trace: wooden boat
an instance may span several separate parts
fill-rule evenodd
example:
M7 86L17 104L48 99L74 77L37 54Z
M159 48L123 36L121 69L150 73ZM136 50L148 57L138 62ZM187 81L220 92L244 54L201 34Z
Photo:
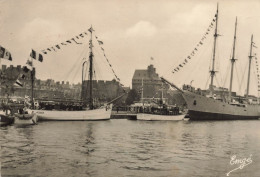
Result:
M35 112L40 120L51 121L49 120L58 121L83 121L102 120L108 120L110 119L111 111L112 109L109 107L104 107L102 108L90 110L76 111L66 111L48 110L35 110Z
M14 116L14 124L25 124L32 125L37 124L38 118L36 113L27 114L23 114L15 113Z
M7 115L4 111L0 111L0 126L4 126L8 125L13 124L14 120L14 117L10 115Z
M20 109L19 112L20 113L15 113L14 116L14 124L25 124L32 125L37 124L38 118L37 114L30 110L25 111L25 112Z
M142 91L141 95L142 105L141 109L137 114L137 120L154 121L176 121L183 120L185 114L183 114L179 111L179 107L173 106L175 107L170 107L169 105L163 104L163 88L160 90L162 90L162 92L161 103L156 103L158 108L155 108L151 106L145 106L144 102L143 101L143 79L142 81ZM163 87L163 85L161 86Z
M146 113L138 113L137 116L137 120L155 121L178 121L183 120L185 115L184 114L174 115L161 115Z

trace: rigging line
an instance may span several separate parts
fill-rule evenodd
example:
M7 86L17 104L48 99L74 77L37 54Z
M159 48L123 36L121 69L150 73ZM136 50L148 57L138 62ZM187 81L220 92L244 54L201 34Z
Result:
M120 81L118 80L117 79L116 75L117 76L116 72L115 74L112 69L114 68L110 67L111 61L110 63L110 59L109 61L108 58L104 56L104 58L108 60L107 62L106 62L111 69L113 73L113 75L114 75L117 81L119 81L120 84ZM110 54L111 53L113 54L113 59L114 58L118 58L116 57L114 57L115 55L114 54L111 50ZM105 54L105 51L103 51L103 54ZM99 45L100 47L101 49L101 45ZM98 43L97 39L96 40Z
M99 51L94 47L95 48L93 48L96 53L97 53L100 58L105 58L103 54L102 56ZM104 61L105 60L99 60L106 65L108 63ZM96 58L97 58L97 57L96 56Z
M83 50L77 59L75 61L73 65L70 69L69 72L68 72L63 76L64 80L65 78L66 80L73 71L77 65L79 65L80 62L82 58L81 58L87 50L84 46L84 49Z
M205 49L205 47L201 49L203 50L195 57L192 59L197 59L197 62L194 69L189 72L189 74L185 77L184 82L188 82L186 81L191 78L191 74L192 76L194 72L198 70L198 69L201 65L201 64L203 57L200 57L204 54L205 54L206 47Z
M194 69L192 70L191 71L189 75L186 75L188 76L184 79L185 81L186 83L189 78L190 80L191 74L192 76L195 72L196 71L203 65L200 64L204 61L203 59L205 54L207 53L208 49L207 47L204 47L201 51L197 57L198 59L197 63ZM211 43L213 39L211 38L209 42ZM205 44L206 46L206 43Z
M205 91L207 88L210 77L210 75L208 75L208 77L205 87Z
M231 67L231 63L230 63L227 65L225 77L223 85L223 88L225 88L226 82L229 75L229 72Z
M73 72L77 65L78 66L80 61L78 58L78 61L77 59L71 68L69 72L68 71L64 77L63 75L63 80L67 80L68 79L70 74Z
M256 71L256 67L253 63L253 67L251 68L253 68L253 72L255 81L255 83L258 83L257 72ZM258 84L256 84L257 88L258 91Z
M97 76L100 76L102 78L103 77L102 72L99 71L101 71L98 64L97 65L97 60L93 60L93 68L95 66L94 70L95 72L96 79L97 81Z
M219 87L221 86L218 81L217 77L215 77L217 83Z
M88 72L85 72L88 70L85 70L84 77L83 75L83 80L87 80L85 79L88 78ZM88 68L89 68L89 62L86 62L85 68L83 69Z
M239 84L241 82L239 76L236 63L234 63L236 73L238 82Z
M104 56L103 56L107 61L107 63L111 69L116 80L120 83L121 83L120 80L116 79L118 78L113 68L111 68L113 67L109 65L111 65L110 60L108 60L108 58ZM105 53L103 50L103 55L105 55ZM98 44L100 47L101 49L101 45ZM98 54L100 53L98 52L97 52ZM97 39L96 40L98 43Z
M72 82L74 82L76 76L78 75L79 71L81 71L81 65L78 65L77 69L72 79Z
M84 76L83 74L83 82L85 80L87 73L88 72L86 72L88 67L89 61L87 59L84 65L84 68L82 68Z
M102 56L103 58L107 58L104 56L105 52L105 51L102 50L101 47L103 48L99 43L97 38L93 38L95 39L93 42L95 41L95 45L98 46L99 46L100 50L104 51L101 53L103 53ZM100 52L97 50L95 49L97 48L94 48L97 53L101 56ZM106 62L102 60L103 63L107 63ZM96 36L96 35L95 34L95 36Z
M193 52L191 52L187 55L185 55L186 57L180 57L180 59L176 62L174 62L179 64L180 62L182 64L181 60L182 61L185 59L187 59L187 56L191 56L189 55ZM167 70L164 70L166 71L162 74L164 75L165 73L170 71L171 73L174 68L175 65L175 68L178 67L178 64L176 67L175 63L174 65L170 65L172 66ZM208 34L207 35L208 38L213 31L214 33L214 30L210 30ZM201 47L202 46L197 46L198 43L195 43L196 47L195 45L195 48ZM205 38L205 41L204 39L203 43L205 46L205 42L207 38ZM199 41L202 42L202 38L201 37ZM201 35L204 36L205 36L205 34ZM195 55L196 55L198 51L197 51ZM209 21L212 22L212 21L213 20ZM215 24L214 22L214 24L213 27ZM210 39L211 41L211 38Z
M241 82L239 86L239 93L242 93L243 95L242 91L241 91L244 80L246 71L247 69L247 65L249 64L247 60L247 64L245 66L244 71L242 77Z

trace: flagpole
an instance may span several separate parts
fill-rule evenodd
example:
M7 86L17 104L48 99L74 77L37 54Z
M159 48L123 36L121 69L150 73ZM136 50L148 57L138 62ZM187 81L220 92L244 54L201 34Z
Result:
M93 55L92 46L93 48L92 43L92 34L93 30L92 32L93 29L91 25L90 31L89 29L91 35L90 38L90 47L89 62L90 62L89 66L90 64L89 69L89 80L90 84L89 82L90 88L90 106L89 104L91 111L93 108L93 97L92 93L93 95L92 91L93 87L92 89L93 84L92 86L93 74L93 65L92 67L93 63Z
M32 109L34 109L34 99L33 101L34 94L34 73L33 62L33 58L31 57L32 66L31 77L31 85L32 83L31 88L31 97Z

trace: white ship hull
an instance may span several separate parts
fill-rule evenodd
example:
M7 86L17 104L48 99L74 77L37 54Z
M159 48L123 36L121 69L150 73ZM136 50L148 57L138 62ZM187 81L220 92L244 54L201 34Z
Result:
M43 120L52 121L50 120L59 121L87 121L102 120L106 120L110 119L111 113L111 109L101 108L99 109L90 110L78 111L65 111L47 110L35 110L36 113L39 119L39 120Z
M34 113L32 114L25 114L26 117L29 117L27 118L22 118L23 115L15 114L14 123L14 124L25 125L32 125L37 124L38 118L36 114Z
M216 100L212 98L208 98L204 96L196 94L192 92L185 90L182 94L187 104L189 112L190 120L233 120L254 119L258 119L260 116L260 106L258 105L252 105L248 104L243 107L241 106L231 105L227 103Z
M155 114L143 113L138 113L137 116L137 120L155 121L178 121L183 120L183 119L185 115L181 114L183 115L159 115Z

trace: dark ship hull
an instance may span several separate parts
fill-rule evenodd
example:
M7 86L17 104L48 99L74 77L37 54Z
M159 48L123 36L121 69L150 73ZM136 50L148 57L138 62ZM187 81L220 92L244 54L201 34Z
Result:
M223 102L219 100L214 100L216 99L206 97L192 92L185 90L182 94L187 104L189 111L190 120L241 120L258 119L260 116L260 106L258 105L249 104L243 105L242 104L234 105Z

